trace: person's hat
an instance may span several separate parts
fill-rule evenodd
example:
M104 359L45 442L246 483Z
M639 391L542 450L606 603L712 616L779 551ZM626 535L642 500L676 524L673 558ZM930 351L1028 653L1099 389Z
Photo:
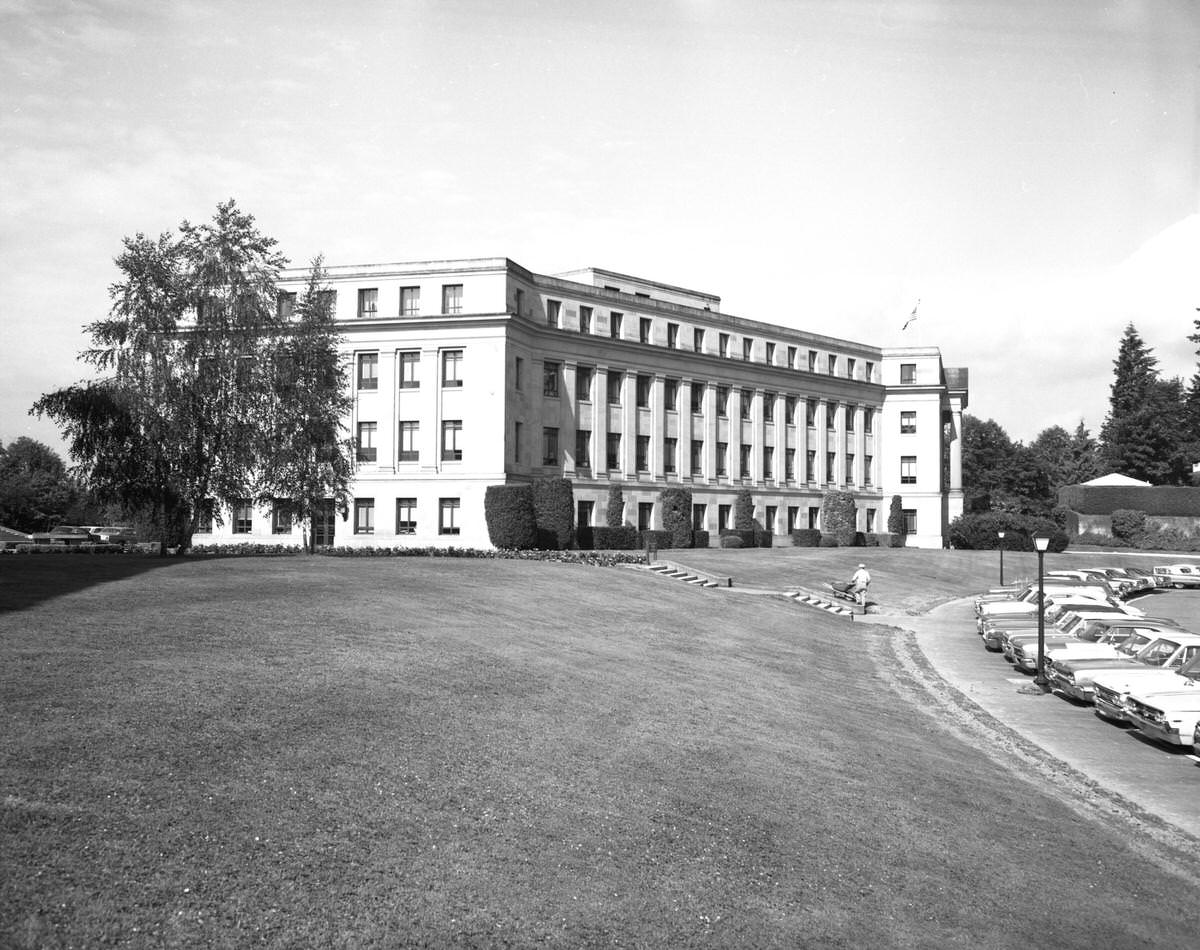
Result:
M860 568L866 569L865 568L865 564L861 563L857 566Z

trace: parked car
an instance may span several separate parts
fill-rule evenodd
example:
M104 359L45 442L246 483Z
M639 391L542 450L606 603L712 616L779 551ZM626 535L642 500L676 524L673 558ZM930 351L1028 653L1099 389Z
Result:
M1164 675L1163 679L1152 682L1142 681L1125 699L1127 717L1143 734L1164 744L1176 746L1193 745L1195 731L1200 722L1200 658L1191 661L1176 674Z
M1073 644L1085 644L1091 648L1086 655L1097 656L1116 655L1118 650L1110 646L1100 650L1096 650L1096 643L1081 640L1076 634L1086 629L1086 624L1093 620L1122 618L1127 623L1136 618L1118 613L1105 614L1088 610L1064 616L1049 635L1043 637L1048 658L1056 648L1066 648ZM1021 631L1008 636L1002 648L1005 655L1017 668L1031 672L1038 668L1038 635L1036 631ZM1112 637L1119 643L1125 643L1132 634L1130 630L1122 638ZM1154 637L1141 634L1140 643L1144 645Z
M1080 702L1092 703L1094 699L1096 678L1108 674L1166 666L1184 649L1194 647L1200 651L1200 636L1175 630L1157 637L1131 657L1066 659L1053 661L1046 671L1051 687Z
M1162 585L1178 588L1191 587L1200 587L1200 565L1192 563L1154 566L1154 575L1163 579Z
M1168 682L1192 660L1200 657L1200 635L1184 634L1171 639L1161 638L1138 653L1138 661L1146 665L1139 668L1115 668L1098 672L1093 677L1093 699L1097 714L1114 722L1129 722L1125 702L1132 690L1145 683Z

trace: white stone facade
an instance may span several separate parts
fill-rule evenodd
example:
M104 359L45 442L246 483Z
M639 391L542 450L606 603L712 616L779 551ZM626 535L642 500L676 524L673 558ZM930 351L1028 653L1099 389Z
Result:
M857 498L860 531L885 532L892 495L900 495L911 528L909 545L941 548L949 520L961 512L961 415L967 404L967 371L944 369L937 348L887 349L721 314L717 296L592 268L556 277L535 274L504 258L328 268L355 400L348 431L362 442L350 517L328 523L337 545L490 547L483 510L486 486L558 474L572 480L579 518L603 526L610 485L622 485L627 524L661 528L660 490L674 485L691 488L696 525L713 533L731 524L735 494L750 488L758 521L777 534L818 524L822 495L832 487L852 492ZM276 524L270 510L254 509L194 537L196 544L249 541L301 544L301 528ZM306 274L293 270L281 286L300 292Z

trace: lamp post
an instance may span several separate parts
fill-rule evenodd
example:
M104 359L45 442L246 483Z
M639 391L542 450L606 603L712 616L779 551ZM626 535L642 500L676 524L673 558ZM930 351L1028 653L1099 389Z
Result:
M1034 683L1043 690L1047 687L1048 681L1045 675L1044 664L1045 660L1044 653L1044 575L1043 570L1044 554L1049 544L1049 537L1041 536L1035 536L1033 540L1038 556L1038 647L1037 670Z
M1005 536L1005 531L999 531L998 534L999 541L1000 575L1000 586L1004 587L1004 548L1003 543Z

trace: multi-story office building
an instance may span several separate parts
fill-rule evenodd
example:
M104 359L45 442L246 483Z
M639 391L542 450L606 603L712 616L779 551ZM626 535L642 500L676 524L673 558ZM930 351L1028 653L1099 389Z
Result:
M534 273L504 258L328 268L353 389L354 407L348 426L359 448L350 519L329 517L315 527L318 543L488 547L483 500L487 486L553 475L572 480L579 524L605 524L610 485L623 486L625 522L644 528L661 527L659 493L671 485L692 489L694 525L714 533L732 524L735 495L746 488L754 494L756 519L775 534L819 525L821 496L832 487L856 496L860 531L885 532L891 498L901 496L910 545L941 547L950 519L961 512L961 421L967 398L967 370L944 368L937 348L882 348L722 314L718 296L593 268L550 277ZM275 539L299 544L301 530L280 513L243 505L195 542ZM306 274L288 273L284 287L299 292Z

